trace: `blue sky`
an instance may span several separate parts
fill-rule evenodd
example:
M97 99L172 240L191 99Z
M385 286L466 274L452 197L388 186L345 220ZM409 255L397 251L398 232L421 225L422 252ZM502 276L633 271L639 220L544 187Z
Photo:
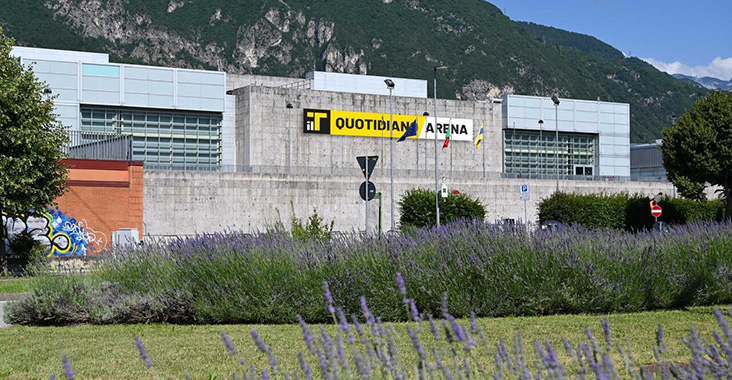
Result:
M513 20L528 21L594 36L624 52L646 60L663 71L700 76L711 76L727 80L732 79L732 0L562 0L488 0L507 14Z

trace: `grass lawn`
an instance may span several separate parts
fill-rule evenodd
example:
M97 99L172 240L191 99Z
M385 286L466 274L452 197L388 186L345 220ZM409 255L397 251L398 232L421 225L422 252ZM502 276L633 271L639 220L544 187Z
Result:
M267 368L267 356L256 350L249 331L254 326L265 341L272 346L282 368L291 369L297 368L297 351L306 351L298 325L131 325L52 327L14 327L0 330L0 379L48 379L49 374L63 375L62 354L68 355L78 379L132 379L183 378L184 374L190 374L193 379L230 379L232 372L241 368L234 359L228 355L219 335L222 330L229 335L239 350L240 356L253 363L259 369ZM689 327L695 325L702 337L713 342L711 332L718 327L710 308L696 308L689 311L666 311L608 315L614 340L629 343L636 361L642 364L653 363L652 348L655 343L655 332L659 323L663 324L668 352L667 359L679 362L688 362L689 355L681 339L682 335L688 335ZM586 341L584 326L589 326L602 346L603 336L599 321L600 316L592 315L557 316L480 319L478 323L492 345L501 337L510 342L516 333L523 334L527 356L532 360L532 343L533 339L550 340L563 360L567 359L561 344L561 337L566 337L573 344ZM403 360L417 361L403 324L394 324L397 334L397 344ZM144 368L133 341L135 335L140 336L154 362L154 370ZM475 354L476 360L486 368L492 366L493 358L480 347ZM426 326L422 336L426 348L430 348L433 343ZM310 368L318 368L312 359ZM318 326L310 326L315 333Z
M29 291L30 286L29 286L32 279L28 278L9 278L7 279L0 279L0 295L5 294L12 294L25 293Z

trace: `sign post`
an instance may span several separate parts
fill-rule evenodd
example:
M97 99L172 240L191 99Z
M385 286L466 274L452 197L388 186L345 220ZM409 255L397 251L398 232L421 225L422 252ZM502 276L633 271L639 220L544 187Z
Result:
M520 197L523 201L524 205L524 223L528 225L527 216L527 202L530 198L530 189L528 184L522 184L520 187Z
M362 171L365 177L366 181L361 184L359 190L360 197L365 201L365 234L368 235L369 215L369 201L374 198L376 191L375 185L371 182L369 180L372 173L378 160L378 156L358 156L357 160Z

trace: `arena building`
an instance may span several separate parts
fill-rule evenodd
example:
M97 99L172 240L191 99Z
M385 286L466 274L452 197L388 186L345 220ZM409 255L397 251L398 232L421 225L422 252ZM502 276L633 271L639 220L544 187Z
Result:
M234 229L256 231L281 221L287 226L291 216L306 217L315 211L341 231L364 230L365 210L357 189L364 179L355 157L380 156L371 180L382 194L384 230L391 229L391 207L408 188L435 188L435 157L437 153L440 184L478 198L488 206L490 221L537 221L536 203L559 188L569 192L636 192L652 194L674 191L669 183L630 181L630 110L628 104L560 98L558 106L549 98L515 95L480 102L428 98L427 80L316 72L299 79L109 63L108 55L17 47L13 51L52 91L60 120L68 126L73 138L67 152L74 158L121 159L144 162L144 236L184 235ZM529 185L530 197L525 211L519 192L521 185ZM378 228L378 207L371 207L369 230ZM396 142L415 123L415 136ZM451 132L449 147L442 149L448 128ZM388 78L395 83L391 92L384 82ZM474 143L482 130L482 141L479 147ZM393 214L398 229L398 207ZM391 197L391 170L395 189Z

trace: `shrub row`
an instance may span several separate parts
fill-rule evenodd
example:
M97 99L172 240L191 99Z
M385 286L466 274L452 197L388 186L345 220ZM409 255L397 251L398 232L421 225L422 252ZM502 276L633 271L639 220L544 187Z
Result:
M585 195L564 193L560 192L554 194L549 198L542 200L539 205L539 217L541 221L555 220L565 224L579 224L586 227L598 227L620 229L635 231L651 228L656 220L650 213L650 198L638 194L632 195L625 193L606 195L589 194ZM673 225L677 225L708 221L722 221L724 213L724 202L720 200L708 201L696 201L679 198L664 197L659 203L662 208L662 215L658 220Z
M578 227L528 234L523 230L462 221L436 228L419 230L406 236L333 238L329 241L302 240L275 234L250 236L238 233L209 235L107 257L100 270L87 276L41 277L27 299L9 307L10 322L24 324L107 323L146 321L214 323L292 323L298 313L311 322L326 322L331 316L323 306L322 282L328 282L334 298L349 314L358 312L361 295L370 300L373 312L387 320L404 319L404 310L393 279L399 271L420 310L438 316L443 293L447 293L453 314L460 318L474 312L479 316L534 315L561 313L622 312L732 303L732 223L705 223L673 228L660 239L654 232L632 233L609 229L591 230Z
M426 189L412 189L407 191L399 202L400 216L400 224L403 230L408 229L434 226L436 221L435 191ZM440 210L440 221L442 225L460 219L476 219L481 221L485 219L486 213L485 207L480 201L465 194L449 194L447 198L438 197Z

